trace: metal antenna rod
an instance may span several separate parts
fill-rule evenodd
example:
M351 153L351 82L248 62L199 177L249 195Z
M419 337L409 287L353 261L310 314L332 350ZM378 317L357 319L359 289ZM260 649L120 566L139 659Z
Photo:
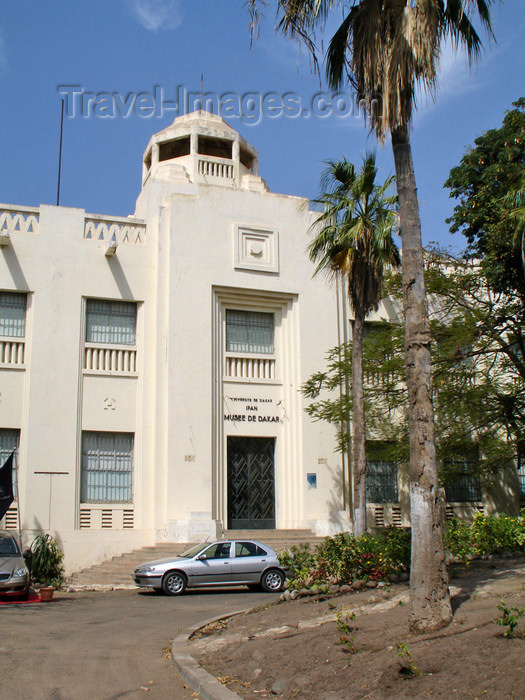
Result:
M60 193L61 171L62 151L63 131L64 109L64 101L62 98L61 103L61 116L60 129L59 152L58 174L57 191L57 206L59 206L60 200Z

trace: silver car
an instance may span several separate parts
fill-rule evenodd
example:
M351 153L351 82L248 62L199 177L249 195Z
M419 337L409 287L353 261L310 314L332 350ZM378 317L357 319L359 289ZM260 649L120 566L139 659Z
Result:
M27 599L30 583L30 576L22 555L18 542L12 534L4 530L0 530L0 597L6 596Z
M222 540L193 546L181 555L142 564L135 569L133 576L136 586L162 590L168 595L180 595L188 588L212 586L230 586L245 585L251 588L260 588L269 592L277 592L282 590L286 577L286 573L280 564L275 551L266 545L256 541L244 540Z

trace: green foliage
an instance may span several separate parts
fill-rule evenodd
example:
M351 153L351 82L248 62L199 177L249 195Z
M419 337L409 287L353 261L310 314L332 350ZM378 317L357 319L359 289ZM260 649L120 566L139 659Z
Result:
M310 259L317 263L316 273L322 271L332 278L340 276L347 289L349 299L356 316L364 319L367 314L378 306L381 296L384 274L387 267L400 265L399 251L392 237L396 227L396 217L397 195L388 194L394 180L393 175L380 185L376 183L377 169L374 153L369 153L364 157L362 166L359 170L345 158L341 161L329 161L323 173L321 184L323 191L313 203L322 209L311 228L315 235L308 248Z
M501 616L495 620L496 624L507 628L503 634L504 637L509 638L515 636L515 631L520 619L525 612L525 607L519 608L515 606L509 609L504 599L501 599L500 604L496 607L501 611Z
M459 558L465 563L469 554L471 554L471 528L469 523L463 520L456 518L452 518L446 522L444 534L444 539L445 549L449 551L452 555Z
M359 648L355 646L354 636L350 635L356 629L348 623L356 618L355 612L350 613L342 608L336 615L336 623L337 629L340 634L339 642L335 643L341 646L345 652L353 654L358 652Z
M347 584L357 580L387 580L389 576L410 571L411 543L411 533L403 528L388 527L375 534L366 533L359 538L349 533L340 533L332 537L328 537L312 551L307 543L279 553L279 561L288 571L290 589L317 588L322 592L327 590L331 583ZM525 508L518 517L476 515L472 523L453 518L446 522L444 533L445 549L466 563L470 557L505 552L525 551Z
M405 418L406 406L406 388L404 382L403 325L383 322L365 325L366 333L363 344L363 362L365 409L368 434L377 435L382 450L381 459L388 461L403 461L408 458L408 424L406 420L399 422L392 419L398 410ZM338 427L339 450L348 450L350 443L348 421L354 409L350 389L352 370L352 343L346 343L329 350L326 357L326 369L311 376L302 388L302 392L310 401L305 411L315 420L324 420ZM370 442L367 446L367 457L379 459L378 454L371 454Z
M525 436L525 309L519 297L510 290L505 294L493 294L483 267L451 256L437 249L427 255L427 287L433 301L434 312L430 330L435 341L432 359L437 423L436 431L440 436L437 452L442 454L463 452L465 444L476 447L483 461L484 471L494 471L508 464L516 454L517 445Z
M356 579L377 580L385 580L390 575L408 571L410 564L410 533L400 528L388 528L376 535L366 533L359 538L347 533L341 533L325 539L316 549L315 553L307 552L305 548L299 550L295 547L288 553L280 553L280 561L289 571L289 586L293 589L317 586L322 587L329 583L350 583Z
M25 555L27 565L30 571L33 582L39 583L44 586L52 586L57 589L63 582L63 568L61 564L63 558L63 554L55 538L48 534L41 534L34 539L29 549Z
M502 515L497 517L478 514L471 524L454 518L446 523L444 536L445 548L452 554L467 562L468 555L494 554L506 551L525 551L525 514L523 510L518 517L511 517Z
M476 516L471 527L471 539L473 548L481 554L499 553L503 551L515 551L519 549L520 531L522 538L525 531L525 522L523 519L510 517L502 515L498 517L489 516L485 517L480 514Z
M489 284L494 291L505 293L512 289L525 302L525 278L523 274L521 255L521 246L515 239L515 222L506 209L503 202L507 194L521 185L525 163L525 97L513 103L514 109L507 111L500 128L489 130L475 140L473 147L468 150L458 166L452 169L445 185L450 191L450 196L458 200L452 217L447 220L453 233L459 231L465 235L469 244L469 253L480 259Z
M396 655L402 659L403 663L402 670L401 668L402 673L408 677L420 677L423 675L421 671L415 663L413 656L406 643L405 642L396 644Z
M509 466L515 460L519 444L525 444L525 309L517 295L492 294L482 268L439 249L426 253L426 282L431 302L432 362L437 455L439 460L449 460L470 451L469 459L476 474L489 475ZM368 435L374 437L375 446L369 438L366 450L368 459L373 461L377 444L383 446L382 460L400 462L408 461L408 412L404 365L404 324L384 322L368 324L363 346L364 386ZM306 411L315 419L326 420L340 428L340 448L348 447L349 438L345 423L353 409L348 390L351 380L351 364L352 345L336 347L328 353L326 371L315 374L303 388L304 395L311 401ZM388 289L392 303L401 305L397 275L389 278ZM455 476L453 472L443 471L440 476L442 485Z

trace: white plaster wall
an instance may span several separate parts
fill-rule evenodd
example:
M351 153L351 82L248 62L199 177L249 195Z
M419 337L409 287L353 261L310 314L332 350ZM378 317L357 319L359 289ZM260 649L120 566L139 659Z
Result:
M141 425L141 421L137 421L137 388L138 380L134 377L110 376L93 376L85 375L83 379L82 418L83 430L97 431L101 430L113 432L136 432L137 427Z
M308 522L329 518L328 510L341 510L340 486L335 475L339 458L333 454L333 430L312 422L303 412L304 402L299 392L301 383L322 366L326 350L337 343L337 327L335 293L321 278L312 280L313 268L305 253L309 215L301 209L302 199L267 193L256 193L211 186L196 187L178 185L176 194L162 200L170 218L169 242L163 239L159 245L169 254L170 279L165 304L168 308L169 335L167 339L168 373L166 400L169 425L167 433L167 521L212 518L213 498L212 382L217 381L212 372L212 344L214 332L211 310L213 288L256 290L260 294L263 311L265 294L293 294L297 297L292 358L280 385L255 387L254 383L238 385L238 391L245 395L247 386L254 397L266 391L276 404L289 395L287 410L297 425L298 444L294 446L293 455L299 466L292 481L284 474L283 440L277 440L277 458L278 468L276 490L279 527L302 527L305 521L306 471L319 472L318 488L308 492ZM280 274L234 269L235 230L237 225L278 231ZM245 435L266 435L279 437L281 427L254 424ZM303 461L303 455L315 455L314 466ZM230 424L224 435L233 434L241 427ZM284 348L277 348L278 362L283 362ZM149 180L145 188L158 188L154 180ZM147 201L145 191L140 200ZM232 393L229 385L225 393Z
M42 205L37 233L12 232L9 245L0 252L0 289L30 292L26 329L26 361L24 370L6 369L0 371L0 391L8 400L0 402L0 426L21 428L19 505L23 527L29 531L39 529L59 531L74 560L90 563L89 549L73 555L67 542L88 539L92 535L78 529L79 467L81 429L141 432L136 413L139 379L85 376L86 386L82 380L83 319L83 297L94 297L140 301L149 296L154 281L148 246L120 245L114 258L108 259L104 254L108 242L84 239L84 210ZM118 411L102 411L102 401L107 395L117 397ZM137 531L110 535L116 540L145 537ZM136 458L138 474L143 457L139 452ZM151 501L146 507L153 508Z
M218 438L214 396L220 382L220 396L266 398L257 415L281 415L281 424L253 422L243 434L276 437L276 498L278 527L311 527L323 535L345 526L340 485L340 456L334 452L334 428L309 419L299 387L314 372L323 367L326 351L337 343L336 293L322 277L312 279L313 268L305 252L311 218L299 198L231 186L223 187L159 181L150 175L137 202L136 216L148 221L145 244L119 244L115 257L104 256L108 241L84 239L84 210L42 205L38 233L12 233L10 245L0 251L0 289L30 292L27 329L25 370L0 370L0 392L10 400L0 402L0 426L20 428L21 508L24 529L31 533L39 528L59 533L66 552L66 569L71 570L155 540L193 540L216 534L225 517L225 437L242 429L231 422ZM81 430L134 432L134 530L79 530L79 490ZM267 299L284 313L276 331L278 377L274 384L222 382L216 336L218 329L214 313L218 291L237 295L256 294L264 311ZM136 376L103 376L83 371L84 298L135 300L139 305ZM277 232L279 244L279 273L234 268L236 228L240 225ZM317 489L307 488L306 473L317 473ZM219 410L221 422L227 405L224 401Z
M26 375L24 371L7 369L0 369L0 426L3 428L19 428L22 421L24 401L23 401Z

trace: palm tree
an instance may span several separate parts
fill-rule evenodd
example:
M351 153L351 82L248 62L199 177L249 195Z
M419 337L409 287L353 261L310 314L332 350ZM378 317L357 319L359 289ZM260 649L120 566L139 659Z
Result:
M367 111L371 126L382 143L390 133L395 165L402 244L402 267L405 325L405 355L410 433L410 488L412 539L410 624L413 631L425 632L448 625L452 618L444 553L442 525L442 509L439 498L434 432L430 354L430 329L425 287L420 218L409 134L418 86L433 92L436 86L439 57L443 41L447 38L465 47L470 58L476 58L482 43L471 22L475 14L491 34L491 6L495 0L278 0L278 27L284 34L302 40L316 58L315 31L323 28L331 10L339 8L343 15L343 20L330 42L326 60L329 85L337 90L347 79L365 105L378 99L381 109ZM257 23L258 0L248 0L254 27Z
M392 175L382 186L375 183L377 172L374 154L368 154L363 160L362 168L357 173L355 166L344 159L338 162L329 161L321 180L323 192L314 202L323 208L312 227L315 236L308 248L310 259L318 262L315 273L324 272L331 278L340 277L347 288L349 301L354 313L352 340L352 409L353 439L352 444L353 482L353 531L356 536L362 535L366 528L366 434L362 364L364 325L366 316L378 307L381 296L385 267L400 265L399 251L392 238L396 220L393 212L397 201L396 195L387 196L387 192L395 179Z

